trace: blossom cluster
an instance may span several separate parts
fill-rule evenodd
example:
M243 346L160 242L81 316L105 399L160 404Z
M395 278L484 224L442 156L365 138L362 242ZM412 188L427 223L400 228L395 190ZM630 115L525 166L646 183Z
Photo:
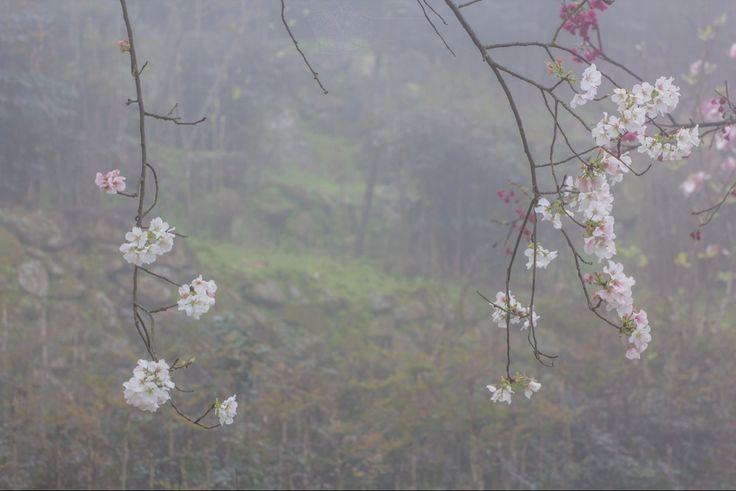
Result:
M561 229L562 225L561 217L566 213L571 213L565 209L562 200L556 200L552 202L543 197L537 201L537 205L535 208L535 212L541 216L542 221L550 221L555 229Z
M126 233L125 238L127 242L122 244L119 249L123 253L125 260L138 266L141 266L155 262L157 256L162 255L172 250L174 242L174 228L170 227L168 223L157 217L152 220L147 228L133 227L131 231Z
M517 374L513 381L503 376L497 385L487 385L486 388L491 394L491 402L504 402L511 405L513 395L515 394L514 387L517 390L523 390L526 398L529 399L537 392L541 389L541 384L533 378L523 375Z
M232 394L229 398L222 402L216 400L214 404L215 414L218 418L221 426L232 424L234 420L234 417L237 413L238 402L236 402L236 396Z
M584 164L580 174L575 177L569 176L564 183L562 198L555 201L555 214L552 218L554 228L561 228L560 215L565 214L572 216L574 210L582 214L584 221L584 249L587 254L595 255L600 261L612 258L616 253L614 221L612 214L614 198L610 188L622 180L624 174L628 173L631 165L631 158L627 153L617 156L606 150L601 150ZM550 213L546 200L540 200L540 206L535 209L543 218Z
M699 129L697 125L690 128L683 127L674 132L660 131L652 136L646 134L648 120L669 114L677 107L680 97L680 90L673 82L672 77L659 77L653 85L646 82L634 85L631 90L615 88L610 100L617 105L617 115L610 115L604 111L603 117L591 131L592 136L598 146L611 149L618 147L621 141L639 141L638 152L645 153L653 160L678 160L688 157L694 148L700 145Z
M507 312L510 324L518 324L523 322L521 329L524 330L530 328L530 321L536 327L539 316L532 310L530 319L529 309L525 307L517 301L514 295L510 295L508 302L505 292L497 292L495 303L491 303L492 309L492 320L496 323L499 328L506 328Z
M205 281L200 275L188 284L181 285L178 290L180 298L177 303L179 311L184 311L187 316L199 319L201 315L207 312L215 303L215 294L217 290L217 285L213 280Z
M708 100L701 104L700 109L701 117L702 115L704 121L709 122L714 122L726 119L729 112L728 102L725 96Z
M156 412L160 406L166 403L170 398L169 391L176 387L170 376L170 367L164 360L154 361L149 361L141 359L133 371L133 377L123 384L124 390L124 397L127 403L142 410L152 412Z
M628 336L629 347L626 352L626 357L631 360L640 359L640 355L646 350L652 338L646 311L642 309L635 309L632 293L632 288L636 283L633 278L625 275L623 265L613 261L609 261L607 266L600 272L585 275L585 282L600 288L593 296L592 300L599 300L605 302L606 311L615 310L622 323L620 329L621 333Z
M119 169L115 169L103 174L100 172L96 172L95 184L103 191L109 194L116 194L122 192L126 189L125 177L120 175Z
M716 150L722 150L731 147L736 143L736 125L729 125L722 128L716 133L714 138Z
M594 99L597 94L598 87L601 85L602 79L602 75L600 71L598 71L595 64L591 64L584 71L580 80L580 85L581 93L576 93L571 101L570 106L573 108L584 105L587 102Z
M633 309L632 287L636 284L634 278L624 275L623 264L608 260L608 265L603 268L602 272L597 272L585 275L584 280L589 284L601 287L592 297L593 301L600 299L606 302L606 311L616 310L617 314L621 317L631 313Z
M705 181L710 179L711 175L703 171L698 172L689 175L685 181L680 185L680 189L686 198L690 196L702 186Z
M622 333L628 335L628 341L630 344L626 352L626 357L631 360L640 359L641 355L647 348L652 339L651 333L651 329L648 322L647 313L642 309L631 312L623 318Z
M198 423L213 410L221 426L232 424L237 411L236 395L231 396L221 403L217 398L204 415L194 421L180 412L171 400L170 390L177 388L171 377L171 371L191 366L195 358L178 366L176 360L171 367L163 359L157 360L152 347L153 332L148 330L139 310L143 310L149 318L153 329L153 314L169 310L172 306L149 310L139 305L136 299L138 271L136 267L133 277L133 311L135 326L153 360L139 359L130 379L123 383L123 395L126 403L144 411L155 412L164 404L170 402L175 411L186 420L206 428L214 428ZM126 186L125 179L117 168L106 173L96 172L95 183L99 188L109 194L123 193L126 197L138 198L138 214L135 227L125 234L125 241L119 248L125 260L139 267L155 262L158 256L168 253L174 248L175 229L159 217L152 219L147 226L142 226L142 220L153 208L155 204L142 213L145 172L147 166L155 174L154 168L145 161L145 150L143 156L143 174L136 194L124 194ZM179 288L180 299L176 305L188 315L197 319L214 305L217 286L214 281L206 281L200 276ZM117 46L122 54L129 53L135 59L132 45L129 39L120 39ZM142 117L142 96L139 83L140 70L135 69L133 75L137 84L138 99ZM174 285L179 285L164 276L145 270L151 275ZM141 121L141 140L146 141ZM123 9L130 32L126 9L123 1Z
M674 134L670 134L660 133L654 136L640 136L640 145L638 149L639 153L645 153L651 158L657 160L680 160L689 156L693 148L697 147L700 143L700 138L698 132L698 126L691 128L681 128Z
M564 20L562 27L568 32L573 35L579 35L581 39L579 47L573 50L576 54L574 60L578 62L588 61L589 62L597 58L601 53L599 49L593 46L590 40L590 29L598 29L598 22L596 10L603 11L607 9L606 3L602 0L590 0L588 1L573 2L568 4L563 4L560 10L560 18ZM580 51L582 51L582 56L579 55Z
M632 290L635 280L624 274L622 265L611 259L617 254L614 227L612 188L631 170L632 160L629 153L621 150L621 143L638 145L638 151L656 160L677 160L687 157L700 142L698 126L681 128L672 132L661 130L654 136L647 136L647 124L660 116L668 115L677 107L680 97L679 87L673 84L672 78L660 77L652 84L645 82L633 86L631 90L616 88L610 98L616 106L617 114L604 113L602 120L591 130L591 136L600 148L596 154L583 163L580 173L576 177L568 176L561 187L559 198L551 203L545 198L539 199L535 209L543 221L550 221L555 228L561 228L563 216L573 217L575 212L583 216L575 222L584 226L583 240L585 252L608 262L601 272L585 275L585 281L600 288L591 298L605 303L607 311L615 311L621 324L619 330L628 337L630 345L626 353L628 359L638 359L651 340L651 331L645 311L635 308ZM601 80L592 64L586 69L581 81L581 89L593 92L592 98L577 93L571 105L575 106L593 98ZM710 176L704 173L697 173L682 185L683 193L690 194ZM722 146L732 138L730 130L719 133Z
M546 269L547 267L558 255L557 251L551 251L544 248L537 243L531 242L523 254L529 259L525 267L529 270L534 266L535 260L535 249L536 251L536 268Z

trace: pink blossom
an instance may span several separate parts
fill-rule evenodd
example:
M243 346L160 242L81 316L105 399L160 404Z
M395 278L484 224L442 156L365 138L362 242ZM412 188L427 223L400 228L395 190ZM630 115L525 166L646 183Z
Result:
M626 354L626 358L630 360L637 360L641 358L641 354L639 350L634 346L632 346L627 349Z
M125 181L125 177L121 176L119 169L115 169L104 174L97 172L95 180L95 184L102 190L109 194L116 194L125 190L126 186Z
M736 43L734 43L731 47L729 51L729 57L732 59L736 59Z
M689 71L691 76L694 77L698 76L700 74L702 66L703 66L703 60L697 60L690 64Z
M733 158L735 157L729 157L722 163L721 167L724 172L730 173L736 170L736 159Z
M622 141L627 142L633 142L638 140L638 133L633 131L628 131L630 132L625 133L622 138Z
M702 171L697 172L689 175L687 179L680 185L680 189L685 197L689 197L691 195L701 187L704 181L709 179L712 177L710 175Z
M715 135L715 145L717 150L723 150L723 149L731 146L736 140L736 126L731 125L721 128Z
M637 328L642 328L648 324L648 317L646 311L642 309L640 309L632 313L631 317L635 324Z
M717 99L711 99L711 100L703 102L700 107L700 112L703 118L707 122L714 122L722 119L723 112L721 102Z

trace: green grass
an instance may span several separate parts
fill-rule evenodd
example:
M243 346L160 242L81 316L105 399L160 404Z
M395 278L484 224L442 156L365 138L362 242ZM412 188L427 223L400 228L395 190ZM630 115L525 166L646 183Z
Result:
M343 259L333 256L314 254L295 254L284 252L249 248L228 243L213 243L194 239L190 242L203 268L215 276L235 278L240 272L255 280L272 279L281 283L295 285L308 297L313 294L328 291L353 303L365 303L372 292L381 292L385 294L402 296L418 289L428 287L427 281L418 282L393 276L382 271L378 265L368 260L350 258Z

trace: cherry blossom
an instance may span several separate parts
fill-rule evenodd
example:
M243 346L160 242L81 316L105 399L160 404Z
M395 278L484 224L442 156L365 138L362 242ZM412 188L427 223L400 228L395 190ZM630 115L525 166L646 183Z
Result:
M598 88L601 83L601 72L598 71L595 64L591 64L584 71L580 80L580 88L583 93L576 93L571 101L570 106L573 108L584 105L587 102L594 99L597 93Z
M626 276L623 272L623 264L609 260L608 265L603 268L603 272L594 274L596 284L603 287L594 294L594 298L606 301L606 311L616 310L618 315L622 317L632 312L633 306L632 287L636 284L635 280L631 277Z
M609 215L600 220L587 220L584 238L584 251L588 254L595 255L600 261L612 258L616 253L614 226L614 217Z
M632 164L632 160L628 153L621 154L618 158L609 152L604 152L601 161L604 172L611 177L611 186L615 185L623 180L623 175L629 172L629 170Z
M157 256L167 253L173 248L174 238L174 228L170 227L168 223L157 217L152 220L146 229L139 227L133 227L131 231L126 233L125 238L127 242L122 244L119 249L123 254L126 261L141 266L155 262Z
M715 135L715 145L717 150L722 150L733 145L736 140L736 125L728 125L719 130Z
M133 371L133 377L123 384L124 390L124 397L127 403L142 410L152 412L156 412L160 406L166 403L170 398L169 391L175 387L174 383L170 378L170 367L164 360L154 361L149 361L140 359Z
M526 398L530 399L534 393L538 392L541 388L541 383L540 383L533 379L530 379L527 385L524 393Z
M546 269L547 267L558 255L557 251L550 251L544 248L541 245L531 242L523 254L529 259L526 265L527 269L531 269L534 264L534 252L536 247L536 267L539 268Z
M119 169L115 169L103 174L99 172L96 173L95 184L102 190L109 194L115 194L122 192L126 189L125 177L121 176Z
M721 99L714 98L703 102L700 107L700 113L704 121L709 122L714 122L723 119L725 111L724 105L725 99L721 103Z
M692 128L681 128L674 135L662 133L658 134L653 137L646 136L642 133L639 137L640 145L637 152L645 153L651 158L655 160L680 160L689 156L693 148L697 147L700 143L699 130L697 125Z
M562 203L558 200L551 203L545 198L540 198L537 203L537 205L534 210L537 213L541 215L543 221L550 221L555 229L560 229L562 226L561 217L565 212Z
M688 177L680 186L680 189L686 198L693 194L696 190L700 188L704 181L710 179L711 175L700 170L699 172L691 174Z
M504 402L510 405L512 401L512 396L514 393L509 383L505 385L502 385L500 389L498 389L493 385L487 385L486 387L491 393L491 402Z
M530 328L530 320L536 328L539 317L533 310L530 319L529 310L516 300L515 296L510 294L510 298L507 304L507 298L505 292L498 292L496 295L495 303L489 304L493 307L492 316L492 320L496 323L499 328L506 328L507 314L509 319L509 324L517 324L522 323L521 329L524 330Z
M531 399L531 397L541 389L542 384L533 378L523 374L517 373L512 380L505 376L501 378L498 384L494 385L487 385L486 388L491 394L491 401L511 404L513 396L516 393L514 389L522 391L527 399Z
M636 347L632 346L627 349L627 350L625 354L626 358L630 360L637 360L641 358L641 353Z
M233 424L234 417L237 413L238 404L236 401L236 395L232 395L223 402L215 401L215 414L218 418L221 426Z
M730 173L734 172L736 169L736 158L732 157L728 157L721 165L721 169L725 172Z
M628 342L632 344L627 350L626 357L631 360L640 359L640 355L647 349L649 344L652 340L651 329L649 325L647 313L642 309L634 311L629 314L622 317L623 324L621 333L628 334Z
M184 311L187 316L199 319L201 315L207 312L215 303L215 293L218 287L214 281L204 281L200 275L188 284L181 285L178 290L180 298L177 303L179 311Z

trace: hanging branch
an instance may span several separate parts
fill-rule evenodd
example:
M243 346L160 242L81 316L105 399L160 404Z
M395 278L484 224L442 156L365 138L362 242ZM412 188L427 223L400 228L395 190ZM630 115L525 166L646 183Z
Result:
M285 0L281 0L281 19L284 26L296 49L301 56L305 64L311 73L314 79L321 89L324 95L328 94L327 90L324 86L319 78L318 74L312 67L306 56L299 46L298 42L295 38L291 30L285 17Z
M447 50L454 56L457 56L445 39L439 31L434 23L429 16L423 4L423 0L417 0L418 5L420 7L425 18L432 28L435 33L440 39L443 43ZM424 4L446 25L448 24L445 21L435 9L431 7L431 5L424 0Z
M154 209L158 202L159 192L159 181L155 168L148 160L145 122L146 116L180 125L195 125L205 121L204 117L194 122L184 122L178 117L172 115L177 106L176 105L165 115L146 112L141 80L141 74L148 65L147 61L139 70L134 34L128 12L126 0L119 0L128 37L122 50L129 53L131 75L135 82L136 98L127 100L126 105L134 104L138 107L139 135L141 154L140 173L137 192L126 196L138 198L137 214L134 221L136 227L145 231L149 228L144 223L145 217ZM144 308L139 301L139 271L179 288L181 284L135 263L132 278L132 313L134 325L150 358L155 362L159 362L155 348L155 315L176 308L179 304L175 304L153 309ZM200 423L211 412L218 409L217 402L213 404L197 419L190 417L179 409L172 398L167 399L176 414L188 422L205 429L215 429L221 424L207 425ZM150 205L146 207L146 188L149 171L154 185L154 196ZM191 362L179 365L177 358L169 371L190 367ZM180 237L186 237L170 229L165 232ZM179 390L183 392L191 391Z
M475 0L457 5L453 0L445 0L460 26L480 53L482 61L488 66L501 88L510 110L529 167L530 201L523 216L509 223L509 235L518 227L506 270L504 292L497 294L505 299L502 305L477 292L494 310L494 321L506 329L506 372L500 387L489 386L495 400L511 402L511 388L519 380L519 375L511 375L511 323L524 321L528 326L527 340L537 361L549 367L556 356L543 353L538 345L534 306L537 284L538 236L535 209L545 195L557 195L561 215L588 233L589 220L578 221L565 207L565 198L577 192L567 187L568 176L558 179L556 167L577 160L584 171L596 172L593 167L604 159L613 159L637 177L647 173L652 167L652 162L639 172L622 160L625 153L640 146L641 142L625 143L619 138L615 148L609 148L604 145L579 149L572 141L560 120L560 109L571 117L589 135L593 128L576 110L573 104L566 103L556 92L560 87L567 86L577 94L574 75L564 71L552 52L557 51L569 54L593 70L597 69L574 49L561 45L558 41L561 31L584 8L594 8L588 0L584 0L569 9L549 42L519 42L483 44L460 10L481 1ZM548 162L537 163L531 151L522 116L506 78L511 78L538 90L553 122L553 129ZM494 49L539 48L546 52L559 80L551 86L547 86L495 61L490 54ZM605 301L589 294L587 284L600 280L600 276L583 275L582 264L590 265L579 252L561 223L558 227L573 256L576 272L589 310L600 319L627 336L632 333L631 318L634 314L622 315L617 323L599 311ZM521 240L526 234L530 238L530 264L526 265L531 270L530 301L527 308L521 308L511 294L512 275ZM666 137L670 137L680 130L689 130L698 126L709 129L702 136L734 123L730 118L721 122L679 123L667 112L668 124L659 123L651 117L646 116L646 124L650 124ZM597 39L584 39L602 62L619 70L633 79L634 83L642 83L642 78L624 65L614 60L604 52L601 33L597 25L593 26ZM707 225L736 188L735 184L725 187L725 194L715 205L694 213L705 216L699 227ZM555 184L555 190L545 192L540 190L538 184L538 171L548 169ZM559 137L572 155L560 160L555 159L555 145ZM600 69L598 75L616 87L621 87L605 69ZM523 383L536 383L533 379L521 375ZM532 230L528 231L525 226L532 220Z

